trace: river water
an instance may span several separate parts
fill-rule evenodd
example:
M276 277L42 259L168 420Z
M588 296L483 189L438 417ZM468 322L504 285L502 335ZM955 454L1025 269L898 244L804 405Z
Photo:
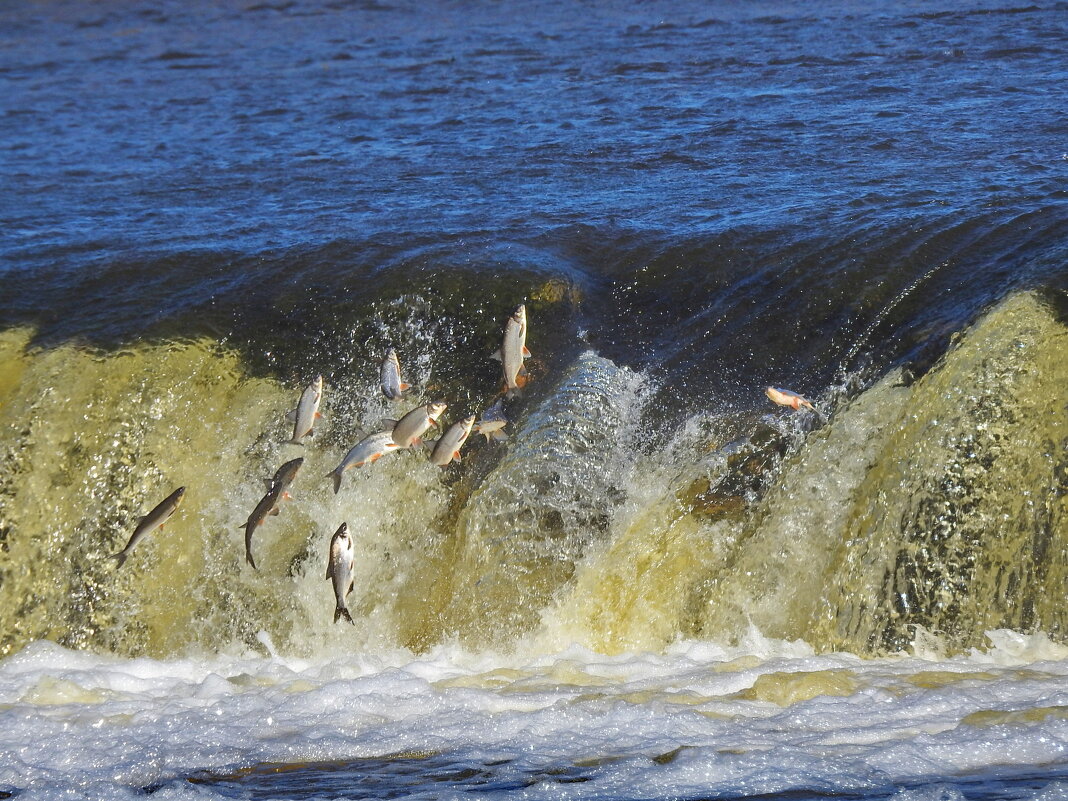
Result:
M710 3L107 2L0 4L0 705L0 792L23 798L659 798L1060 799L1068 794L1068 138L1068 4L1052 2ZM526 304L529 385L505 403L507 441L471 436L458 461L441 470L416 449L346 472L336 496L327 476L354 443L425 400L446 401L443 428L491 406L502 387L497 350L508 314ZM326 548L342 521L355 537L354 625L335 623ZM288 501L254 533L258 571L245 564L243 525L279 464L304 457ZM142 516L180 485L188 492L168 524L141 541L120 571L113 560ZM326 381L316 435L295 446L285 416L316 374ZM393 403L378 390L379 363L392 346L413 389ZM816 411L775 407L764 394L770 384L805 395Z

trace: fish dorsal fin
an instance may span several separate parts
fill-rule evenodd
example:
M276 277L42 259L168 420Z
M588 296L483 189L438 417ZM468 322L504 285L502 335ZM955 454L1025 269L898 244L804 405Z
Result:
M265 488L269 493L273 488L274 484L273 479L269 478L265 478L263 481Z
M286 421L292 424L296 422L297 416L297 410L295 409L286 413L285 417Z
M403 392L409 390L411 387L411 385L407 383L401 382L399 386L400 391Z
M278 506L275 506L270 510L269 515L274 516L276 516L280 514L280 510Z
M531 353L525 345L524 345L522 349L522 356L525 358L531 357Z
M354 589L354 578L350 583L350 584L345 594L346 596L351 593Z
M500 349L497 350L490 355L490 358L499 361L503 361L503 357Z
M456 461L461 461L461 456L459 450L455 450L453 453L453 459Z
M384 430L392 431L396 426L398 424L398 420L390 418L381 418L380 423Z
M331 579L333 574L333 567L332 560L328 560L325 576L327 580Z

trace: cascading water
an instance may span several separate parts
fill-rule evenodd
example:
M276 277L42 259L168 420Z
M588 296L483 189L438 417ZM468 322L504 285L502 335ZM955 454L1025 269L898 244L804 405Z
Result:
M214 649L253 644L262 628L280 648L308 654L347 646L353 634L330 625L331 598L323 574L328 536L343 519L350 524L358 545L357 640L423 650L453 638L473 648L506 648L529 636L563 645L572 640L600 650L661 647L680 636L734 642L755 624L766 635L870 655L907 648L919 628L937 634L951 651L981 642L984 630L1001 627L1061 636L1066 624L1057 590L1066 579L1064 483L1068 429L1061 402L1066 338L1059 297L1021 294L1005 301L964 334L932 371L910 382L895 370L834 410L826 424L807 434L799 425L807 413L753 410L756 415L699 415L674 428L649 405L650 381L587 350L519 404L507 443L474 442L461 466L442 472L413 450L345 474L340 495L333 496L324 477L344 452L322 435L302 448L285 444L283 415L295 391L245 374L231 353L207 342L165 343L102 356L75 347L26 351L24 335L8 334L4 349L4 384L5 478L0 503L5 538L0 592L16 623L3 633L7 653L44 636L72 646L165 656L193 646ZM243 568L240 524L261 494L260 480L298 452L307 458L289 503L254 534L262 570ZM181 483L189 487L187 502L166 528L149 538L121 572L102 557L121 548L139 514ZM327 399L328 425L356 430L390 410L388 402L369 398L357 423L342 420L344 403Z

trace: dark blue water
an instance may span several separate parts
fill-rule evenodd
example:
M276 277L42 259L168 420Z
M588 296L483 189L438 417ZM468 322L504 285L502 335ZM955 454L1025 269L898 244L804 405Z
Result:
M363 323L386 302L413 294L454 325L455 341L441 344L445 362L493 340L503 312L553 278L576 290L570 303L539 306L543 356L564 353L580 329L605 355L627 364L663 367L690 398L772 381L788 370L797 388L809 391L858 366L911 359L924 366L981 309L1019 286L1065 288L1068 220L1068 5L1062 2L790 3L352 2L45 2L0 6L1 324L32 324L41 345L73 338L108 348L140 337L210 334L245 350L252 368L292 376L310 349L331 376L340 344L373 353L383 345Z
M427 758L368 759L353 761L288 765L266 765L227 775L200 774L188 781L209 787L224 798L267 799L386 799L412 797L499 797L532 789L546 797L567 797L562 787L554 794L553 785L589 784L583 791L596 797L599 768L569 766L556 769L533 770L520 768L508 761L487 764L476 760L453 759L440 755ZM968 774L926 778L865 788L820 786L758 795L720 791L701 797L710 801L868 801L943 799L947 801L1015 801L1039 797L1060 798L1065 786L1066 767L1052 764L1043 768L994 767Z

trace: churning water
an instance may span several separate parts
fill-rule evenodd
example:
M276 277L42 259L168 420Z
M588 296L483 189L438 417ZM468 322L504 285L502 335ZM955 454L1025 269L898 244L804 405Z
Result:
M985 2L866 4L280 2L246 4L45 2L0 7L0 283L0 793L25 798L325 798L731 799L753 797L917 801L1068 797L1068 154L1068 5ZM347 472L336 496L327 475L358 439L422 401L445 400L444 427L490 406L499 392L501 326L517 303L527 305L530 385L507 405L506 442L474 436L444 471L414 449ZM333 624L333 590L324 577L329 536L344 520L356 539L355 625ZM243 523L279 464L305 458L288 501L254 533L258 572L245 564ZM188 487L182 507L117 570L112 560L142 516L178 486ZM317 373L326 383L316 436L292 446L285 414ZM397 404L378 391L378 364L392 346L413 389ZM763 392L771 384L806 394L817 412L773 407Z

